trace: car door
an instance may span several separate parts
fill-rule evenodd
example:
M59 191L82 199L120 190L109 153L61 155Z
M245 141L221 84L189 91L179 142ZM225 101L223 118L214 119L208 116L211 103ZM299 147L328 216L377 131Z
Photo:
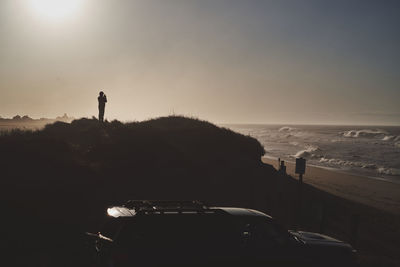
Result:
M278 225L272 219L255 216L246 216L240 219L242 240L244 252L250 266L291 266L293 259L288 244L288 233Z

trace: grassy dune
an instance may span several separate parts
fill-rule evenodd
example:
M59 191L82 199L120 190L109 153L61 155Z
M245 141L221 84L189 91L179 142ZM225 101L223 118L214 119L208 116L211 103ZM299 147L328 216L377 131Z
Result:
M259 158L265 153L263 147L255 139L238 134L203 121L179 117L166 117L142 122L125 124L115 121L102 124L93 119L80 119L70 123L57 122L37 131L11 131L0 136L1 164L0 197L3 204L2 212L8 219L1 222L1 235L5 241L0 244L13 261L32 264L38 262L42 256L49 262L53 258L68 258L71 262L66 261L65 266L76 265L82 258L85 231L95 231L102 222L106 205L119 204L129 199L200 199L219 204L252 206L254 202L253 195L258 180L262 176L261 172L274 173L274 168L264 168ZM60 257L63 251L75 251L68 257ZM30 253L30 257L14 257L21 252Z

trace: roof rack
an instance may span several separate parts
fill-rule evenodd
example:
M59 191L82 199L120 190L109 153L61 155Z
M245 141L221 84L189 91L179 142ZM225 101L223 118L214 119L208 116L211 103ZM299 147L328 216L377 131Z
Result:
M200 201L193 200L191 201L175 201L167 200L169 201L151 200L128 200L124 206L130 209L134 209L136 213L137 212L154 212L175 211L179 212L184 211L193 211L200 212L208 210L210 208L206 204Z

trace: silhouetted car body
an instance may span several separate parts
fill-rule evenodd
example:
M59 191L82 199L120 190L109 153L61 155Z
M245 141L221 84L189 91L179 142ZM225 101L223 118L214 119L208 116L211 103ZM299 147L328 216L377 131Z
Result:
M238 208L208 207L198 202L144 202L135 201L122 207L113 207L108 209L109 220L95 237L95 245L97 253L97 263L101 266L354 266L355 260L355 252L350 245L327 236L314 233L287 231L275 222L270 216L255 210Z

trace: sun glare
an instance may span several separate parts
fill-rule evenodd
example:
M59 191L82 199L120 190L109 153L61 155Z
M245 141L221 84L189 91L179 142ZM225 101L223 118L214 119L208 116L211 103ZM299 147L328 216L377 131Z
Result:
M75 15L78 10L82 0L31 0L33 9L41 16L50 18L55 19L59 19L69 17Z

